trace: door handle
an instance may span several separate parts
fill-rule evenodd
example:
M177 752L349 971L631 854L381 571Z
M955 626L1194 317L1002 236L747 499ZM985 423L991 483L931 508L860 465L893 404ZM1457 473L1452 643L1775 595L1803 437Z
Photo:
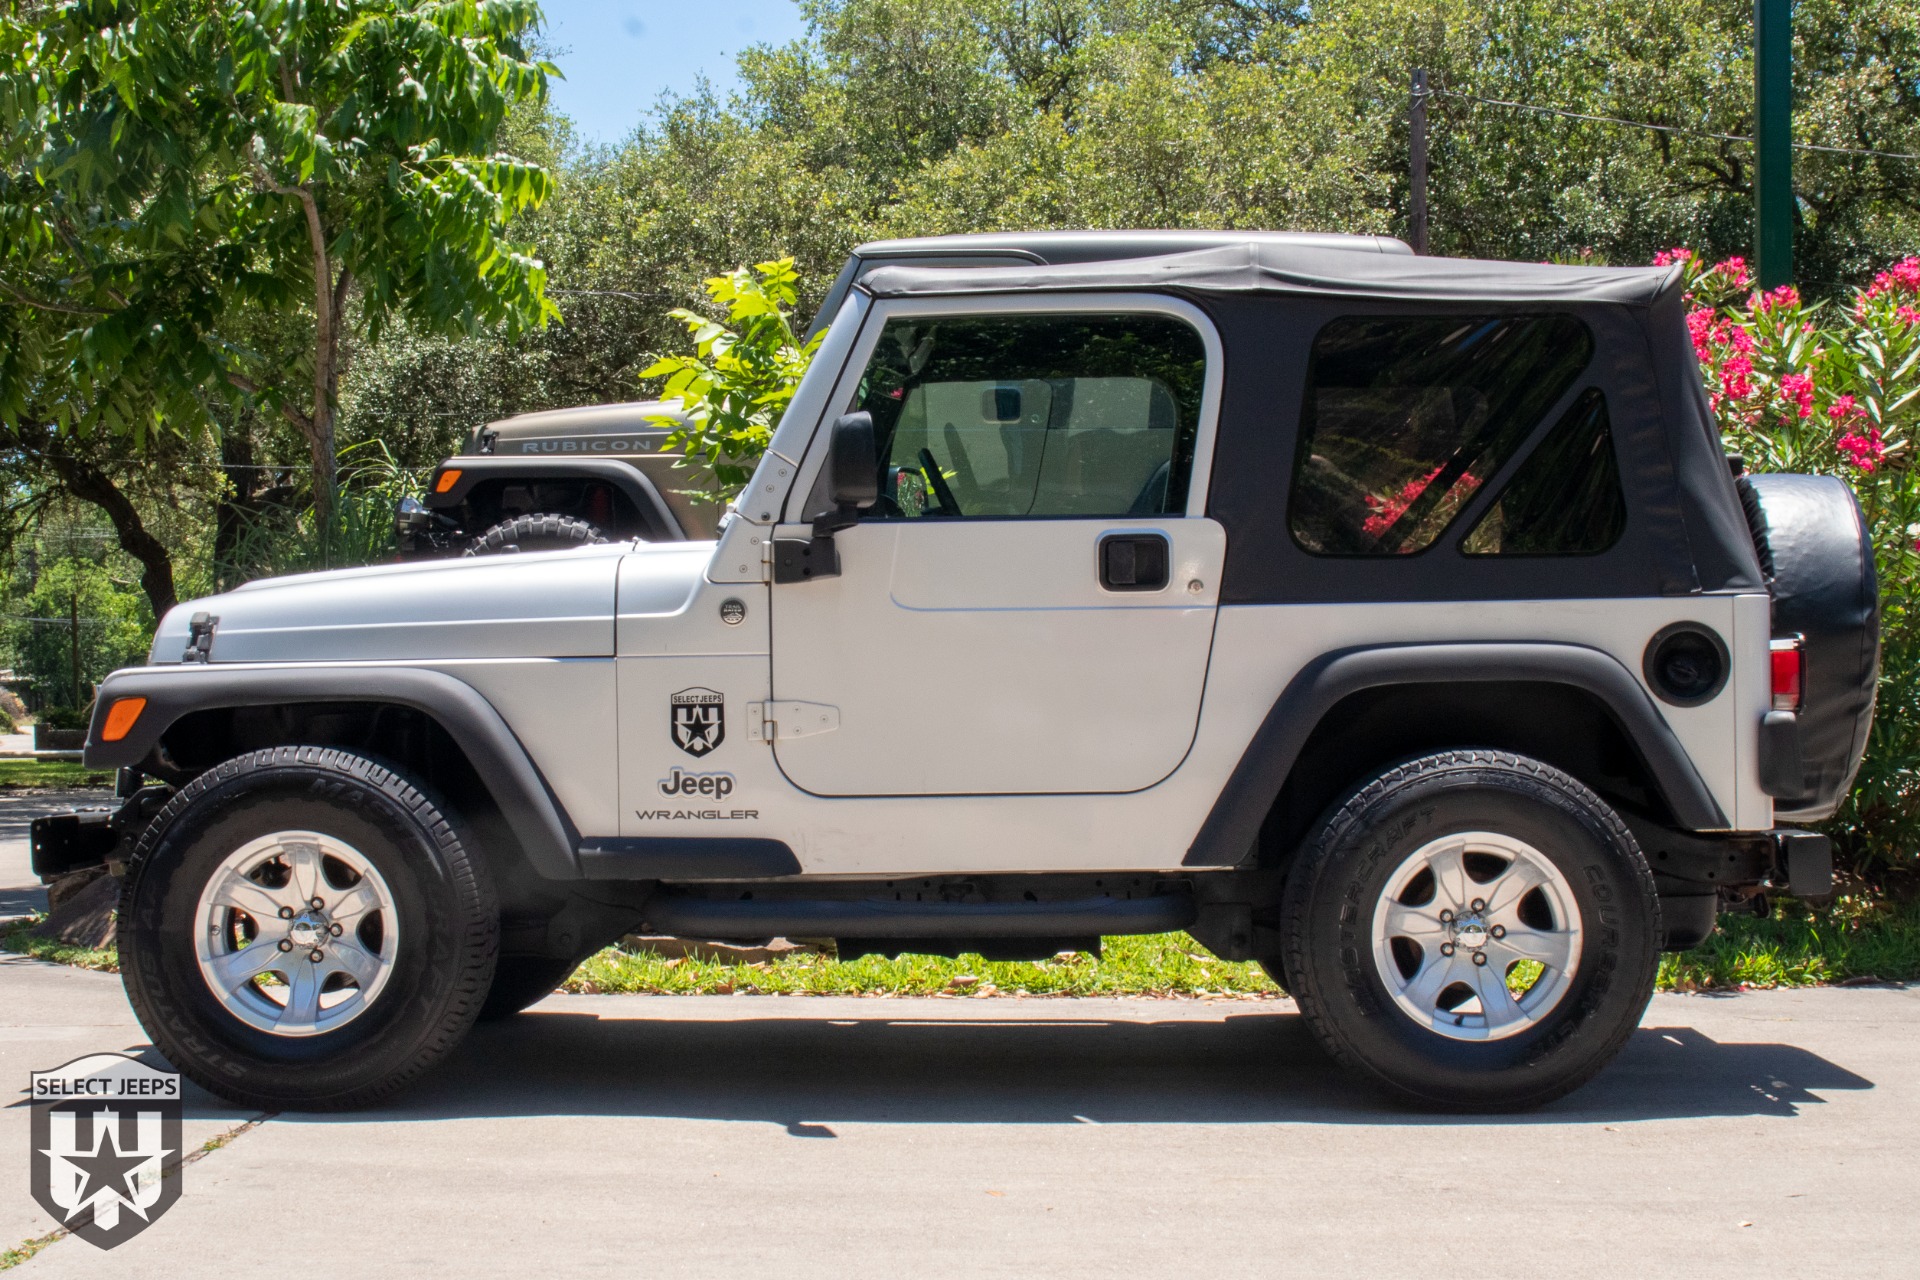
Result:
M1113 533L1101 537L1098 546L1099 583L1106 590L1116 592L1159 591L1168 587L1171 555L1169 540L1160 533Z

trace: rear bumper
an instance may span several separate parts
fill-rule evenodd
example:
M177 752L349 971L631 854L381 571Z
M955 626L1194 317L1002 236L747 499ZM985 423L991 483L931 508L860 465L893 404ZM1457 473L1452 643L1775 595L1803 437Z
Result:
M1822 898L1833 892L1833 863L1831 839L1819 833L1796 828L1718 835L1679 831L1630 818L1628 822L1651 867L1660 899L1667 950L1685 950L1710 936L1722 907L1747 902L1763 891L1783 891L1801 898Z

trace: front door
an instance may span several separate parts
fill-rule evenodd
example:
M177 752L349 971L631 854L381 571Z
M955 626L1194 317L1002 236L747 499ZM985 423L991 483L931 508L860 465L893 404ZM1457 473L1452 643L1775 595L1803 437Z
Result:
M791 782L821 796L1130 792L1155 785L1180 767L1195 735L1212 636L1225 533L1197 512L1205 483L1193 482L1209 454L1218 351L1199 312L1169 300L1136 300L1089 312L942 313L936 304L894 304L870 347L851 406L873 414L882 462L881 500L858 525L837 535L840 576L772 588L773 699L836 708L805 736L777 735L776 760Z

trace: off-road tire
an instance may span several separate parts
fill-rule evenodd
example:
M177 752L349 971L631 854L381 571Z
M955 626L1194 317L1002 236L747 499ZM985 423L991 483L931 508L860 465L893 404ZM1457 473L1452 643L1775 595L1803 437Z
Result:
M498 961L493 981L479 1014L480 1021L497 1021L516 1015L555 991L579 966L580 960L533 956L501 956Z
M420 789L382 764L330 747L280 747L236 757L202 774L171 798L138 840L121 894L119 937L123 982L137 1018L166 1058L197 1084L240 1105L264 1109L334 1110L367 1106L408 1085L453 1049L473 1024L492 982L498 942L498 910L491 878L457 820ZM215 997L196 960L197 903L208 879L229 853L253 838L285 830L314 831L348 843L375 865L393 895L398 931L391 975L364 1012L338 1028L300 1037L276 1035L244 1024Z
M1280 921L1289 990L1319 1041L1334 1059L1410 1105L1447 1110L1502 1111L1532 1108L1562 1096L1588 1081L1617 1054L1637 1027L1652 993L1662 937L1658 898L1644 855L1616 813L1580 781L1540 761L1493 750L1455 750L1411 760L1366 783L1333 808L1288 878ZM1395 1003L1374 959L1370 920L1389 879L1405 859L1440 836L1485 830L1525 841L1550 859L1571 886L1583 924L1579 957L1565 993L1533 1025L1506 1038L1475 1042L1449 1038L1418 1022Z
M465 551L464 556L475 556L570 549L576 547L606 543L608 539L596 526L577 518L555 514L533 514L520 516L497 524L475 538Z

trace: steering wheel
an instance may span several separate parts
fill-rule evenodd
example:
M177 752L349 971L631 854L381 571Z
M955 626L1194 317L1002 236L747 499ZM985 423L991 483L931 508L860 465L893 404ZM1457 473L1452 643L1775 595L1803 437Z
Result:
M930 449L923 447L919 452L919 459L930 486L939 500L943 515L958 517L963 514Z

